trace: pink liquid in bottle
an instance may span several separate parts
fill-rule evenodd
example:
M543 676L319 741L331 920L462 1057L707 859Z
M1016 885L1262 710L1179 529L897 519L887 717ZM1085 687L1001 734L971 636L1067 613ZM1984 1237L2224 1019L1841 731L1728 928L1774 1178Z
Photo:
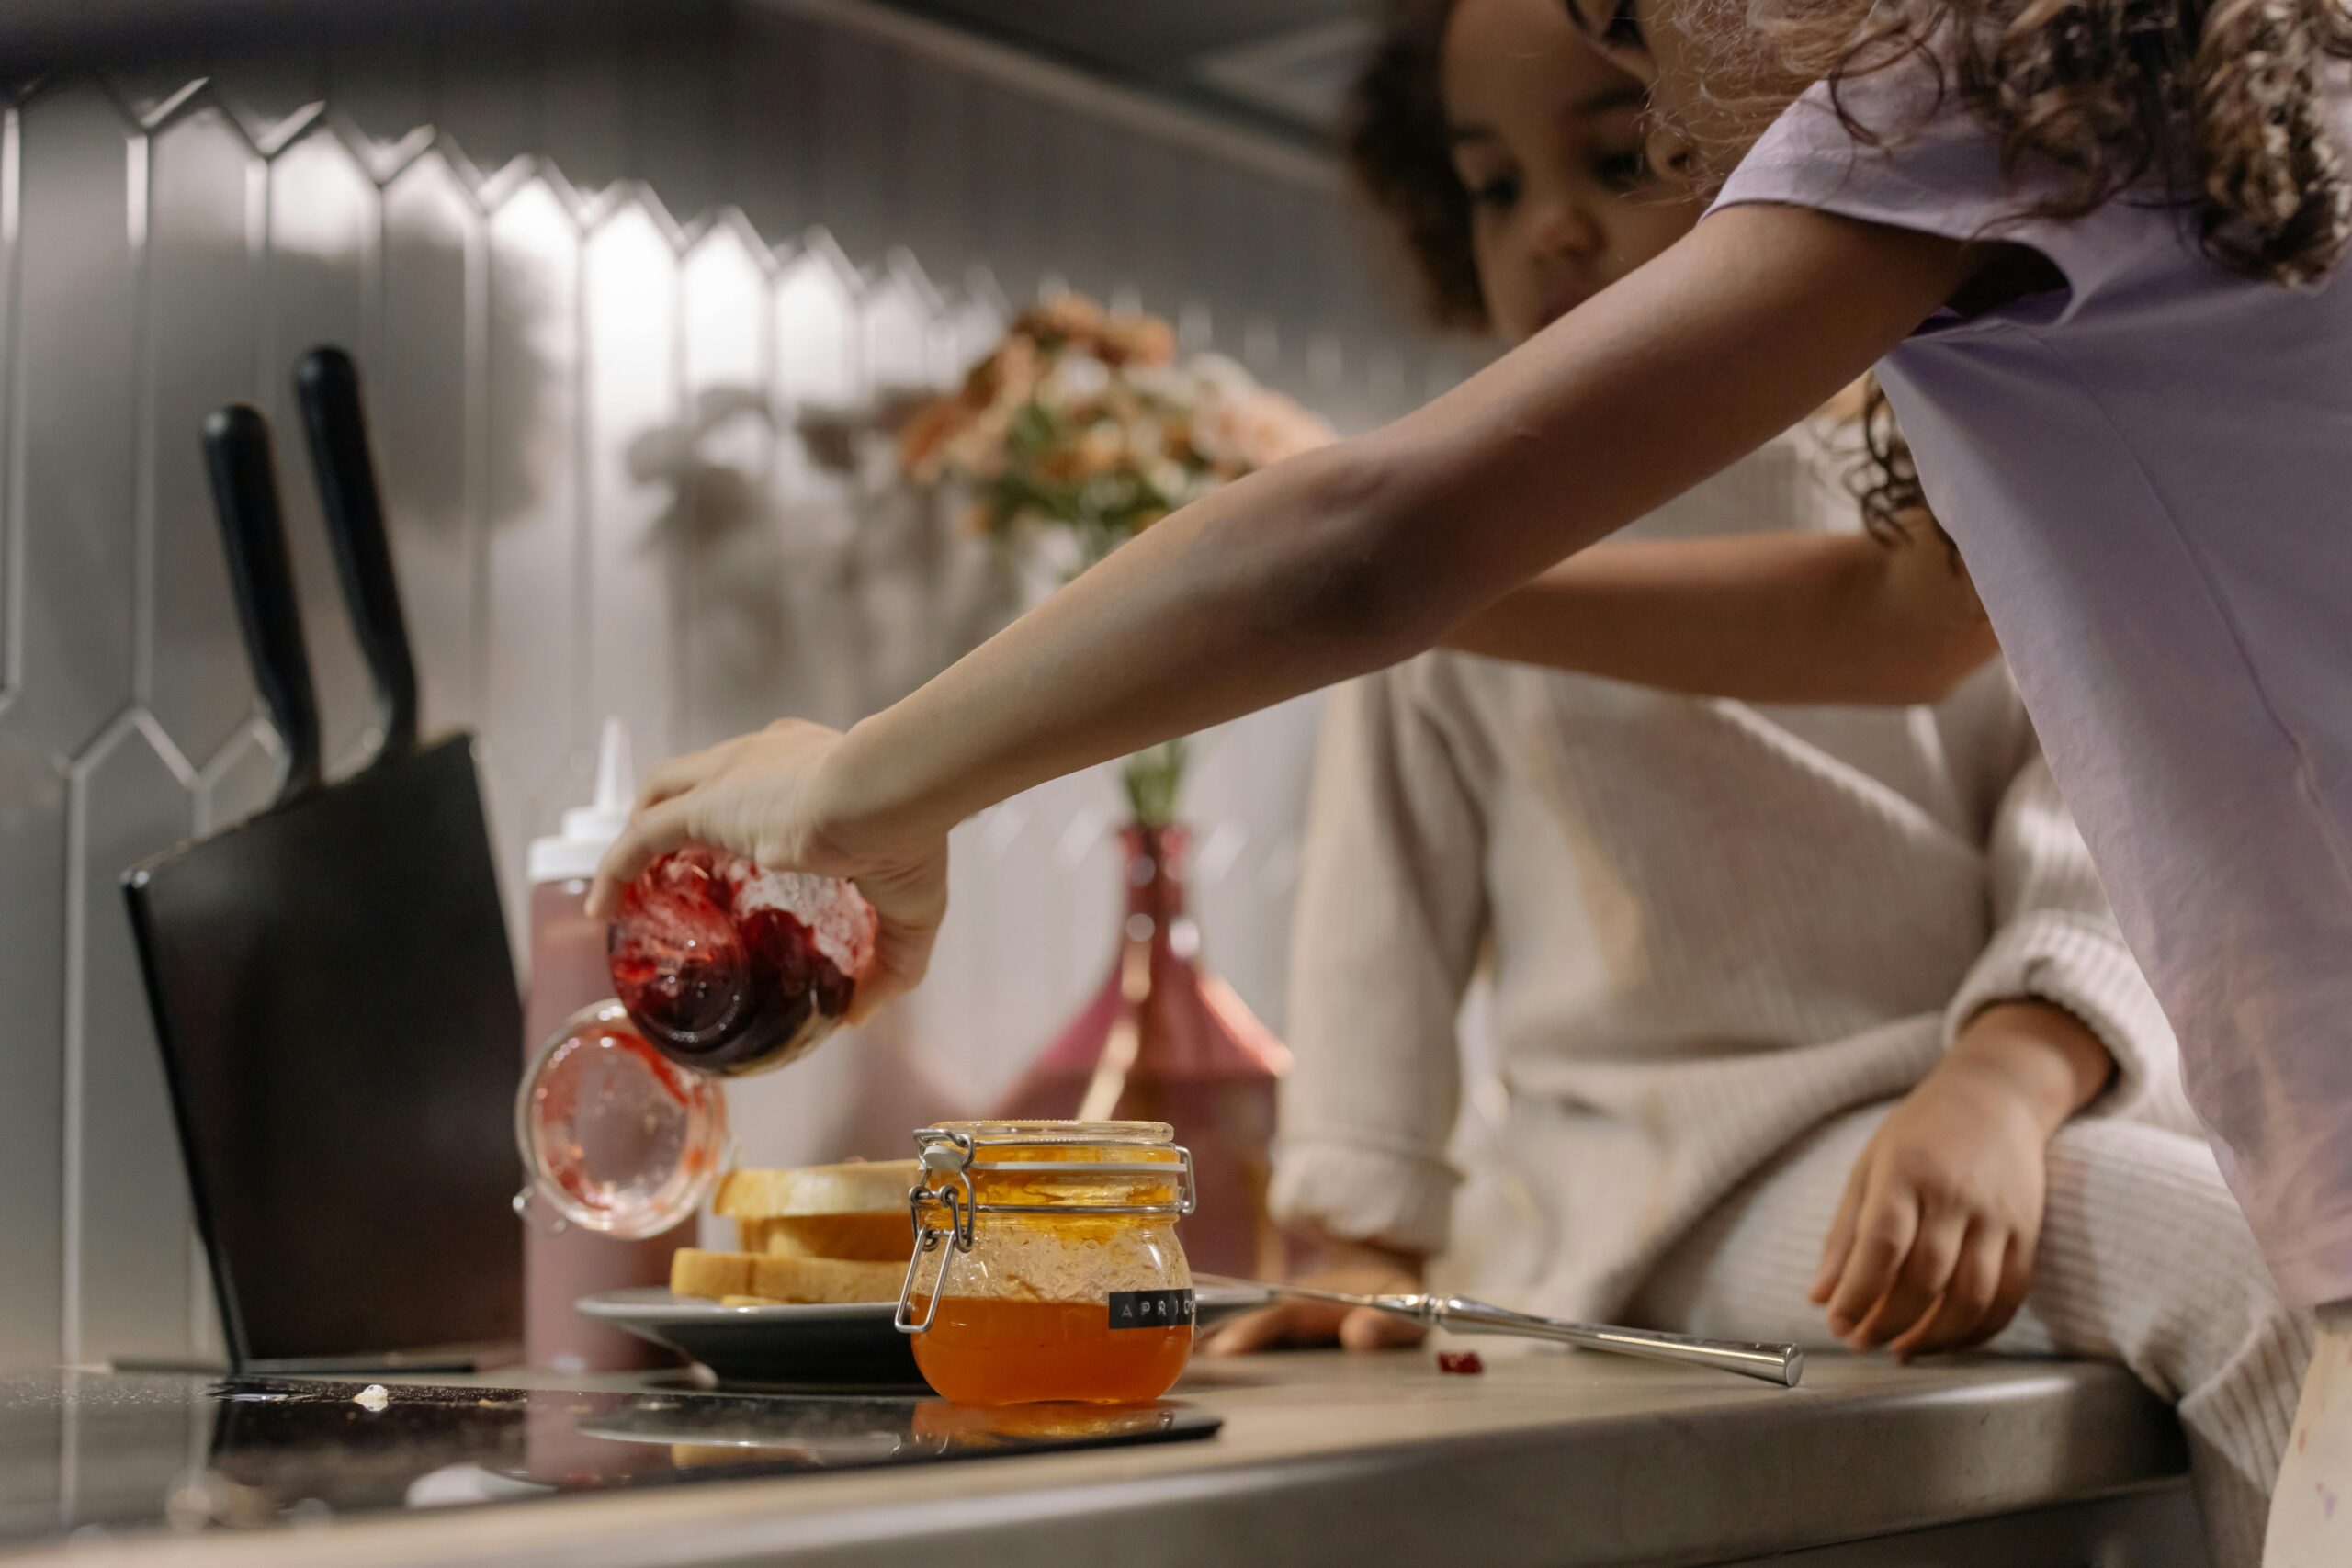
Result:
M874 953L876 919L870 906L846 883L803 874L767 872L745 859L692 848L657 859L626 891L607 944L615 993L649 1042L674 1062L704 1072L736 1075L778 1067L812 1049L845 1017Z

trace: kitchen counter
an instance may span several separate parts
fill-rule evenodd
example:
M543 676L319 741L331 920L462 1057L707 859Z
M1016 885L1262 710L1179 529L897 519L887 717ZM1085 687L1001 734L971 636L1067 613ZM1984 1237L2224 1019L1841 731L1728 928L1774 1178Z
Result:
M1138 1564L1471 1562L1488 1568L1717 1563L1916 1530L1895 1555L1809 1554L1819 1564L2085 1562L2183 1568L2200 1562L2180 1474L2185 1450L2172 1416L2120 1370L2100 1364L1954 1359L1905 1371L1882 1360L1816 1355L1796 1392L1674 1367L1485 1342L1483 1375L1441 1375L1426 1353L1361 1356L1317 1352L1198 1363L1175 1396L1224 1417L1223 1433L1206 1441L687 1486L179 1537L115 1535L10 1561L87 1564L100 1543L109 1560L164 1568L256 1568L330 1558L340 1568L503 1562L605 1564ZM628 1380L518 1378L510 1372L474 1381L501 1385L636 1387ZM98 1471L109 1456L75 1452L69 1425L61 1463ZM2030 1519L1957 1527L2030 1509Z

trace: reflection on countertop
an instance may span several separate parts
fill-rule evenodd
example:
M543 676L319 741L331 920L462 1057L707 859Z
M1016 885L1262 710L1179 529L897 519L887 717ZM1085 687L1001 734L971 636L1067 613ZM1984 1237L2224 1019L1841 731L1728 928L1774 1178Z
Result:
M1166 1404L1119 1409L1039 1407L1012 1412L956 1411L927 1398L795 1396L703 1390L684 1378L583 1391L423 1382L60 1371L0 1378L0 1550L131 1532L315 1524L356 1514L518 1500L563 1494L1204 1437L1217 1429L1214 1416Z
M72 1532L106 1537L109 1562L187 1568L267 1568L315 1560L326 1528L340 1568L409 1568L532 1560L587 1568L759 1562L860 1568L945 1558L974 1565L1080 1561L1261 1562L1299 1568L1421 1560L1502 1568L1629 1568L1637 1563L1734 1563L1877 1537L1867 1556L1838 1547L1821 1564L2098 1562L2112 1568L2203 1568L2180 1431L2169 1413L2118 1366L2086 1362L1945 1357L1904 1369L1882 1358L1817 1355L1795 1391L1710 1372L1488 1339L1481 1376L1443 1375L1428 1350L1360 1356L1326 1350L1194 1362L1170 1403L1223 1423L1216 1440L906 1468L870 1463L884 1448L972 1439L975 1416L933 1401L853 1401L860 1423L826 1425L822 1400L738 1396L696 1405L706 1387L676 1374L590 1376L520 1371L387 1383L389 1425L367 1426L351 1382L305 1384L302 1401L214 1400L208 1380L47 1373L0 1381L0 1554L31 1546L43 1562L86 1564ZM183 1525L199 1525L225 1499L178 1484L219 1454L216 1471L276 1500L288 1529L166 1533L165 1501L178 1492ZM273 1451L266 1435L305 1420L371 1434L327 1461ZM535 1492L552 1483L600 1492L513 1506L426 1507ZM995 1453L1038 1415L1018 1411L984 1437ZM306 1503L296 1478L323 1473L345 1489ZM812 1430L743 1429L744 1419L814 1422ZM735 1467L745 1443L762 1444L759 1474ZM1113 1543L1151 1543L1139 1559L1108 1551ZM698 1427L671 1427L673 1400ZM647 1484L707 1477L729 1484Z

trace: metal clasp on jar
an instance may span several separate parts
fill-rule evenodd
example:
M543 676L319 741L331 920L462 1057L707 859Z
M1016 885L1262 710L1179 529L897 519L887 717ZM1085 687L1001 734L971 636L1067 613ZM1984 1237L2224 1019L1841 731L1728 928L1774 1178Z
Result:
M1170 1149L1177 1156L1172 1170L1177 1189L1173 1202L1146 1204L1093 1203L1075 1201L1049 1203L982 1203L978 1200L971 1173L978 1148L991 1146L1039 1146L1058 1143L1112 1146L1118 1141L1075 1128L1063 1138L1030 1132L995 1137L978 1136L957 1128L937 1127L918 1130L919 1174L909 1193L910 1214L917 1242L894 1314L894 1325L901 1334L921 1335L935 1322L952 1256L972 1250L978 1213L1053 1214L1081 1211L1090 1214L1177 1219L1192 1215L1197 1204L1193 1157L1185 1146L1166 1143L1130 1145ZM992 1174L1046 1170L1057 1175L1160 1176L1150 1163L998 1162L985 1168ZM925 1258L935 1253L940 1257L919 1322L910 1315ZM944 1225L933 1223L934 1213L944 1214Z

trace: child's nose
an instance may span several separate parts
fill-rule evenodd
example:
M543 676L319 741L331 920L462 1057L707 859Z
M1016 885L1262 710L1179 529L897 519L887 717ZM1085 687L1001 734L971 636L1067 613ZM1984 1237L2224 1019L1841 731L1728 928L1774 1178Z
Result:
M1532 239L1538 255L1544 258L1571 257L1598 253L1603 246L1602 226L1584 205L1566 197L1545 201L1536 212Z

